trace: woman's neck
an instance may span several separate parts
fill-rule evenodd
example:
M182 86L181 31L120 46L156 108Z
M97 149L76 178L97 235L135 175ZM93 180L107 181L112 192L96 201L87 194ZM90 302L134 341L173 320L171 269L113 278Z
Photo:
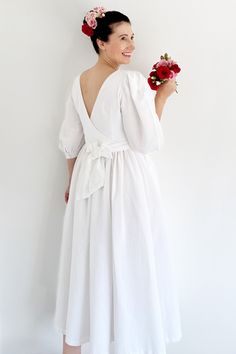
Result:
M98 60L96 64L94 65L98 68L99 67L104 69L106 67L114 70L118 70L120 65L116 62L115 62L111 59L106 56L107 55L102 55L100 54L98 58Z

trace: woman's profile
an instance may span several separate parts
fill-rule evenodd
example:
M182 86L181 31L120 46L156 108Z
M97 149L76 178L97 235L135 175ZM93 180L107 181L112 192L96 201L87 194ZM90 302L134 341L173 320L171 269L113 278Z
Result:
M82 27L84 34L90 37L98 58L94 66L78 74L74 79L70 93L66 102L65 115L60 129L59 146L65 156L68 167L69 181L65 193L65 209L60 257L54 322L56 327L63 336L63 354L80 354L83 344L89 344L89 354L166 354L166 342L175 342L181 339L181 324L177 294L163 217L158 175L158 166L150 156L152 152L161 150L164 140L160 119L166 100L177 88L174 80L165 81L154 97L144 75L136 70L119 69L121 65L130 64L135 49L133 32L129 18L118 11L106 11L101 7L96 7L86 14Z

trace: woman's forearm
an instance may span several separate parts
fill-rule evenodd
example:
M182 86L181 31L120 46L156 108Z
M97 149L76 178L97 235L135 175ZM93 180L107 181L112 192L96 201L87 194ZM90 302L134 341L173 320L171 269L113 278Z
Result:
M156 112L159 118L159 120L161 120L161 116L163 111L164 106L166 102L167 98L159 93L156 93L155 98L155 100Z
M68 175L69 179L69 183L70 183L72 174L73 172L74 165L77 157L71 159L67 159Z

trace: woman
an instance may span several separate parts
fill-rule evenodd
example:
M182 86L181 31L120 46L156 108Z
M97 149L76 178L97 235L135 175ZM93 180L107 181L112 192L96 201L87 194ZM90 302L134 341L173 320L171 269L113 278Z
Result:
M59 147L63 152L68 162L69 184L65 194L66 208L64 218L55 317L55 326L63 335L63 354L81 354L81 345L88 344L89 354L166 354L165 343L171 341L178 341L181 337L181 326L177 299L163 220L157 165L150 156L150 152L159 151L163 143L163 136L160 120L165 101L177 88L173 79L163 84L154 98L146 79L138 70L120 70L120 65L130 63L134 48L134 36L129 18L118 11L106 11L101 7L96 7L85 15L82 31L91 38L98 60L96 64L76 77L67 101L65 116L60 132Z

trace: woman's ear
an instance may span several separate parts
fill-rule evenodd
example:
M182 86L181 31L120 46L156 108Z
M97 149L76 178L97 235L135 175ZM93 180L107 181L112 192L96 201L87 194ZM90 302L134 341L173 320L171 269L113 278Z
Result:
M97 38L96 41L99 48L99 49L104 50L105 49L105 45L103 41Z

